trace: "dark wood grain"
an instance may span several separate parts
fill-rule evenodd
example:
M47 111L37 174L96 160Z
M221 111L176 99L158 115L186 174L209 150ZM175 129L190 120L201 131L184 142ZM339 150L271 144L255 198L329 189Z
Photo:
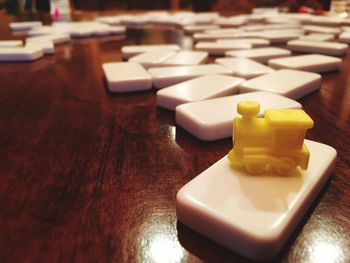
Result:
M128 30L126 38L110 37L75 39L70 43L58 46L54 55L29 63L0 63L0 262L7 262L183 262L246 262L248 261L196 233L179 222L175 212L175 194L181 187L226 154L231 147L231 139L209 142L200 141L176 125L174 113L157 107L155 91L119 94L111 94L106 90L101 63L121 60L120 46L127 44L156 43L177 43L186 48L193 42L178 29L155 28L144 30ZM337 164L331 178L292 236L275 261L292 262L350 262L350 54L344 57L341 71L323 74L321 90L299 100L315 122L315 127L308 133L308 138L333 146L338 152ZM23 39L23 36L12 37L7 23L19 19L1 13L0 39Z

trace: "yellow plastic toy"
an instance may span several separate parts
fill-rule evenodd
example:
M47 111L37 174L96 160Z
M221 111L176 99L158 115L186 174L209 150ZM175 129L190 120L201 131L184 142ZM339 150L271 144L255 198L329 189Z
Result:
M297 109L265 110L264 114L265 118L256 118L260 111L260 104L253 101L242 101L237 106L237 111L243 117L238 117L234 119L233 128L233 149L229 152L228 157L233 166L240 166L246 167L247 171L252 174L259 174L265 171L271 167L275 167L279 175L284 175L288 174L299 166L303 169L307 169L309 160L309 151L304 143L304 140L307 130L313 127L313 120L303 110Z

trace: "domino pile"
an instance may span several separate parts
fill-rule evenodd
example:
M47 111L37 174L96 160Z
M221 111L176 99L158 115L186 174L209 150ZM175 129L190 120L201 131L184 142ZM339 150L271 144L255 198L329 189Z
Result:
M126 30L126 26L112 26L92 21L85 22L56 22L49 26L48 25L44 25L39 21L33 21L29 22L16 22L10 23L10 27L13 32L21 32L26 35L25 44L20 40L0 40L0 61L34 61L46 55L50 55L54 54L55 46L59 44L70 42L71 38L95 37L119 34L125 34Z
M235 110L239 101L252 100L260 104L260 117L264 114L265 109L297 109L303 106L296 100L321 88L321 74L339 70L342 62L342 57L346 55L349 39L348 20L292 14L269 15L257 14L224 18L210 14L206 16L202 14L177 20L176 16L155 20L144 16L139 20L134 17L127 17L128 24L141 26L170 23L179 23L172 26L192 35L195 45L191 50L182 50L177 44L157 45L122 46L121 52L125 61L102 64L108 87L111 92L134 92L140 90L148 90L153 88L157 90L157 105L175 111L176 123L200 140L209 141L232 137L232 119L240 116ZM176 214L181 222L203 235L244 256L254 260L264 261L273 259L286 242L305 213L307 207L312 203L331 173L336 159L336 150L329 146L321 143L305 140L310 152L310 160L308 170L301 172L297 171L291 176L275 176L273 171L253 176L232 167L226 155L179 189L176 196ZM276 143L262 149L268 152L271 147L278 147L278 137L274 132L273 139ZM243 151L252 151L260 158L252 142ZM285 205L282 209L270 208L276 203ZM108 22L117 23L110 16ZM284 131L280 130L280 136L284 137ZM246 130L249 135L255 132ZM294 159L284 156L279 158Z
M185 50L175 43L150 45L123 46L121 50L124 61L106 63L102 65L109 91L114 93L133 92L156 89L157 106L175 111L176 123L200 140L211 141L232 137L232 119L239 116L234 110L239 102L252 99L260 103L260 117L267 108L282 109L303 108L296 100L320 89L322 74L340 70L342 59L346 55L350 41L350 19L316 16L300 14L258 13L228 17L223 17L216 13L168 12L150 12L144 14L97 17L95 21L56 23L45 27L39 22L15 23L10 25L13 30L27 30L26 45L21 41L0 41L0 61L14 60L18 61L33 60L54 52L54 45L67 42L73 37L90 37L126 33L126 28L172 27L192 36L194 44L193 48ZM266 260L273 258L282 247L329 176L336 158L336 151L329 146L306 140L311 153L310 168L301 174L284 178L269 175L254 177L232 169L227 158L223 158L183 187L177 194L177 215L181 221L202 234L251 259ZM264 204L262 208L254 205L254 198ZM274 202L279 208L273 210ZM265 202L270 209L265 209ZM278 195L274 194L277 188Z
M299 108L303 107L296 100L321 88L321 73L339 70L348 48L350 27L350 20L331 17L320 17L302 14L256 14L227 17L221 17L216 13L181 13L172 15L164 13L151 14L122 17L103 17L97 19L108 24L120 24L130 26L144 27L165 25L180 29L193 37L194 45L191 50L184 50L175 44L123 46L121 50L124 62L104 63L103 67L110 92L133 92L141 90L157 89L157 105L175 111L177 124L201 140L212 141L232 136L232 118L235 117L232 112L237 102L243 99L255 99L262 105L260 114L267 108ZM214 63L207 63L208 59Z
M276 101L276 94L282 100L292 100L296 103L291 107L302 107L296 100L321 88L321 73L339 70L344 55L345 57L350 41L350 19L334 17L320 17L307 14L288 14L273 12L253 12L252 14L224 17L215 12L195 13L186 11L174 13L162 12L149 12L141 14L123 14L112 16L98 17L93 21L67 22L57 22L50 25L44 25L39 21L10 23L10 28L14 31L25 30L27 36L24 46L22 41L0 41L0 61L29 61L37 59L47 54L53 54L55 45L68 42L73 38L105 36L112 34L126 34L126 28L136 28L169 27L192 36L194 44L192 48L183 49L175 43L171 44L123 46L121 50L124 61L102 64L109 90L113 92L133 92L142 90L157 89L157 105L175 111L177 123L198 138L205 140L216 140L231 136L231 110L224 108L209 114L202 114L212 100L223 100L217 104L223 106L228 96L242 96L244 92L254 96L255 92L265 92L273 96L272 101ZM227 131L221 133L207 131L220 124ZM231 101L227 101L227 107L235 108ZM262 104L261 113L264 109L264 103L260 100ZM265 106L275 107L273 103ZM220 112L217 116L213 116L216 112ZM227 111L230 116L224 116Z

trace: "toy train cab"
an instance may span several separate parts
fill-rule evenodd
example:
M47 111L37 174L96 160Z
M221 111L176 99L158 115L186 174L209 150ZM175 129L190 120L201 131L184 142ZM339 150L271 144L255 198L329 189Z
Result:
M304 143L304 140L307 130L313 127L313 121L303 110L297 109L265 110L264 114L264 118L256 118L260 111L260 107L259 103L252 101L242 101L237 106L237 111L242 117L234 118L233 129L233 149L229 152L228 157L233 166L244 166L250 174L259 174L274 166L280 175L285 175L296 169L297 166L303 169L307 169L309 160L309 151Z

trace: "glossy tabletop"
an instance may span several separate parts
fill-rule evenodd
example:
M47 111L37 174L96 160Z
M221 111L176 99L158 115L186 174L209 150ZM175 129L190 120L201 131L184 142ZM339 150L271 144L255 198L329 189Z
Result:
M128 29L125 37L119 36L74 39L69 43L57 46L55 54L29 63L0 63L0 262L7 262L239 262L249 262L243 258L191 230L178 221L175 209L175 197L178 190L189 181L228 153L232 146L231 138L207 143L199 140L175 124L175 112L156 107L156 90L129 93L113 94L107 90L101 63L121 61L121 49L122 45L175 43L186 49L191 49L194 41L179 28L157 28ZM307 138L330 145L338 151L336 167L330 179L275 261L280 262L350 262L350 62L350 48L339 71L323 74L321 90L298 100L315 122L315 127L309 131ZM25 19L8 15L0 11L0 39L24 39L24 36L13 36L8 26L8 22ZM91 14L78 14L75 19L91 17ZM47 23L51 20L45 16L39 17Z

